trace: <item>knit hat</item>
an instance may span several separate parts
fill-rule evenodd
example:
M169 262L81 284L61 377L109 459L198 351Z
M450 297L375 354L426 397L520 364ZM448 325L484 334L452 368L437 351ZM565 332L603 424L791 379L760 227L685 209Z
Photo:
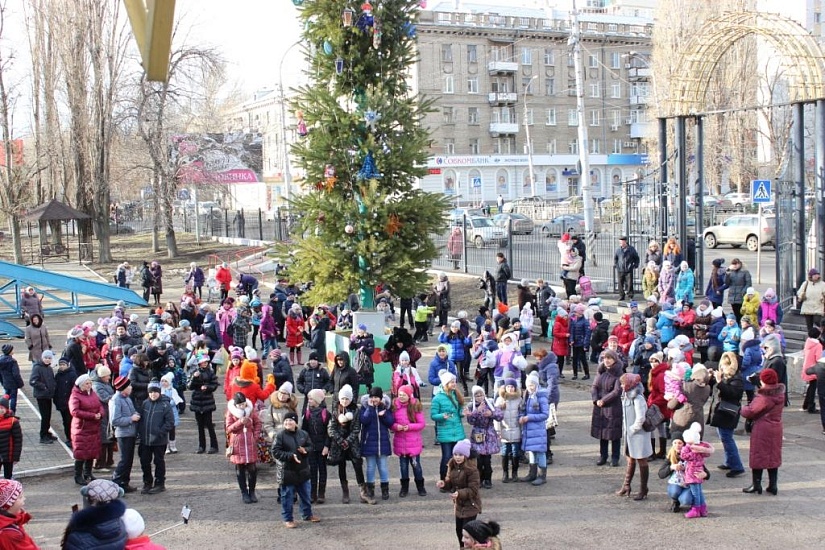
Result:
M239 375L239 379L250 381L259 381L257 374L258 372L256 364L250 361L245 361L241 364Z
M411 401L414 397L414 389L411 385L406 384L401 386L398 389L399 394L404 393Z
M815 268L811 268L808 272L808 277L811 278L816 275L818 275L820 274L819 270Z
M363 323L359 323L356 328L359 330L363 331L367 331L367 325Z
M633 301L629 302L629 307L632 308L637 308L638 306L638 302L636 301Z
M53 352L50 350L46 350L42 352L41 357L41 361L45 361L49 360L49 361L53 360L55 356Z
M96 373L98 377L99 378L103 378L111 375L111 369L108 367L104 365L98 365L96 369Z
M87 374L80 374L75 381L75 386L80 387L87 381L89 380L89 375Z
M152 379L149 383L147 389L148 393L156 392L160 392L161 390L161 386L158 380L156 379Z
M76 339L82 337L84 333L82 328L80 327L74 327L68 334L68 338L72 339Z
M409 362L410 360L409 354L405 351L402 351L399 355L399 361L405 361Z
M284 421L288 420L292 420L296 422L298 421L298 417L296 413L291 411L287 412L284 416Z
M759 377L761 382L766 385L773 385L778 384L779 381L777 373L775 370L768 368L761 370Z
M655 345L656 343L656 337L652 335L646 335L644 339L644 344L650 344Z
M270 351L269 355L273 358L277 358L281 357L282 353L282 352L279 348L275 348Z
M667 350L667 355L668 359L675 362L679 362L684 360L684 353L680 350L676 348L671 348Z
M0 509L7 510L12 507L21 495L23 491L22 485L19 481L7 479L0 479Z
M236 406L240 406L245 404L247 400L246 395L239 391L233 395L232 401Z
M243 359L243 350L240 348L232 348L231 350L230 359L234 359L236 358Z
M580 304L576 305L575 310L574 310L577 315L583 315L586 310L586 306L583 304Z
M727 320L731 320L731 319L735 321L736 319L736 318L735 314L731 313L728 313L726 317Z
M118 376L114 381L113 386L116 391L122 391L129 387L131 383L128 377L122 376Z
M130 315L129 320L131 322L137 322L139 319L139 315L134 313Z
M774 288L768 288L765 292L763 296L764 298L768 298L771 299L777 296L776 295Z
M664 358L662 352L655 352L649 357L649 361L654 360L658 360L659 363L663 362Z
M718 268L722 266L723 265L725 261L724 258L717 258L712 261L712 265Z
M210 360L209 355L205 353L201 354L198 354L196 359L198 364L211 361Z
M537 373L535 371L531 373L526 377L526 386L534 385L537 387L541 386L540 385L539 377Z
M461 325L460 321L456 320L455 320L450 324L451 328L456 329L460 329Z
M325 399L325 391L319 388L316 388L307 393L307 397L309 400L317 404L323 403ZM289 383L287 381L284 385Z
M288 381L286 381L278 388L278 392L290 394L292 394L294 388L292 383ZM323 395L322 398L323 400Z
M100 479L95 479L79 490L83 496L87 498L92 505L96 505L105 504L121 498L124 494L124 490L116 484L110 480Z
M120 517L124 525L128 539L134 539L140 537L145 531L145 523L140 513L134 509L130 508L125 510L124 514Z
M318 353L314 351L313 351L309 354L308 359L308 361L313 361L311 360L319 361Z
M518 388L519 384L517 380L514 378L509 378L505 379L504 384L506 386L512 386Z
M637 374L629 373L624 373L620 378L620 384L622 389L626 392L631 390L637 386L641 383L641 376Z
M373 386L369 391L368 395L369 395L370 398L378 397L376 398L383 398L383 391L381 387L377 386Z
M714 308L710 313L712 318L716 319L721 318L724 316L724 312L721 306Z
M657 303L658 300L657 299L655 296L651 295L646 298L646 301L650 303Z
M13 349L13 345L9 344L4 344L0 349L4 355L9 355L12 353Z
M252 347L251 346L247 346L244 348L244 352L247 359L251 361L258 359L258 355L256 350Z
M746 291L746 294L749 295L753 295L757 292L756 291L754 287L748 287Z
M697 422L693 422L689 428L683 432L682 438L686 444L697 444L701 442L701 425Z
M166 381L170 386L173 384L174 378L174 374L173 372L169 372L161 376L161 381Z
M442 387L444 387L451 382L455 382L456 376L448 371L439 374L439 378Z
M2 408L6 410L10 410L10 396L8 395L0 395L0 408Z
M499 524L494 521L489 521L485 522L480 520L474 520L464 524L463 528L477 543L486 544L491 537L497 536L500 532Z
M351 401L353 398L353 389L349 384L345 384L340 390L338 396L339 400L345 398Z
M449 352L449 349L447 345L445 344L441 344L437 346L436 351L437 352L443 351L448 352Z
M469 439L463 439L455 444L453 450L453 454L459 454L469 458L471 453L471 444Z
M477 385L473 385L470 391L470 395L474 396L477 393L481 393L486 395L486 394L483 388Z
M613 350L609 349L606 349L602 354L602 358L609 358L613 359L614 363L618 362L619 360L618 354Z

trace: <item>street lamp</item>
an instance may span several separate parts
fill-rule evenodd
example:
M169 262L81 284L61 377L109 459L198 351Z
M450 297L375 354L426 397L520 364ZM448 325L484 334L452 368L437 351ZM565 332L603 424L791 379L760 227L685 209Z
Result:
M281 135L283 159L283 167L284 181L287 192L287 210L291 215L292 189L292 178L290 165L289 152L287 141L287 126L285 100L285 95L282 71L284 62L288 54L293 48L302 42L299 40L290 45L281 57L278 74L279 78L280 101L281 107Z
M526 142L528 158L528 168L530 181L531 197L535 197L535 178L533 160L533 148L530 133L530 125L528 119L528 103L527 99L528 91L533 82L539 76L534 74L524 86L524 90L523 97L524 101L523 110L523 114L526 136Z

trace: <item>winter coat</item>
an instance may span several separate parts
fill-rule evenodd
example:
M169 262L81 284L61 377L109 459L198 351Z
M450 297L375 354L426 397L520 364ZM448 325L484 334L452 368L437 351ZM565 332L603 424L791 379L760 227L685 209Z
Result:
M653 269L645 268L642 277L642 285L643 297L652 296L658 290L659 272L658 268Z
M192 286L197 287L202 287L205 282L205 276L203 270L199 267L195 267L194 269L190 269L185 278L185 283L192 283Z
M591 349L599 350L603 349L607 342L609 335L610 320L606 319L602 319L600 322L595 322L595 326L591 330L591 335L589 345Z
M285 324L286 340L287 347L293 348L302 346L304 341L303 331L304 329L304 319L302 315L291 312L287 316Z
M458 377L458 375L455 364L451 360L447 359L441 360L437 354L430 363L428 374L428 380L434 389L440 385L439 371L445 370Z
M333 404L338 404L338 394L343 386L348 385L352 388L353 394L353 403L357 403L359 390L360 386L357 372L350 366L340 367L337 364L332 371L332 400Z
M325 391L325 393L331 393L333 389L332 381L328 370L320 364L317 368L304 367L298 375L296 388L297 392L305 396L313 389L320 389Z
M266 409L260 412L262 423L262 430L269 442L274 442L277 432L283 428L283 422L286 414L292 412L297 414L298 399L293 394L287 402L281 402L276 394L270 397L269 402Z
M102 404L104 413L100 420L101 444L111 443L113 434L110 428L109 413L109 403L115 393L114 388L108 383L104 383L98 379L93 382L93 390Z
M157 265L149 268L152 276L151 293L154 294L162 294L163 291L162 278L163 275L161 265Z
M667 407L667 401L664 397L665 387L665 374L669 367L668 362L662 362L650 371L648 382L643 377L642 383L647 385L649 392L647 402L648 407L654 404L659 408L666 420L669 420L672 416L673 411Z
M749 465L750 469L762 469L779 468L782 464L783 426L782 416L785 400L785 386L781 384L771 385L762 384L752 402L741 409L742 416L753 421L750 443Z
M662 345L666 344L675 337L675 328L673 323L675 316L672 311L664 311L664 310L659 313L656 326L660 333L660 338Z
M155 402L150 399L146 399L143 403L142 409L139 412L141 416L138 426L138 438L140 445L157 446L164 446L168 444L169 438L169 433L174 427L174 415L173 410L174 406L169 398L161 394Z
M70 365L67 369L63 370L58 369L54 372L55 384L54 402L55 406L58 411L69 411L69 400L75 386L74 383L78 375Z
M38 361L33 364L29 384L32 388L33 397L36 399L53 399L56 391L56 383L54 371L52 367Z
M36 294L29 294L24 292L21 296L19 303L20 309L30 320L33 315L43 316L42 303L40 298Z
M415 457L420 455L423 449L422 433L426 426L424 414L421 410L414 413L415 420L411 421L409 417L408 407L413 406L414 403L419 402L415 398L411 398L407 405L401 404L397 398L394 403L394 423L391 428L394 433L392 445L396 456L402 456ZM409 428L405 431L401 431L404 426Z
M640 260L637 252L634 247L629 245L626 247L618 247L614 254L614 265L618 273L629 273L638 268Z
M24 382L21 376L18 362L14 358L12 355L4 355L0 355L0 385L8 392L17 389L22 389L24 386Z
M591 421L591 437L604 440L616 440L622 437L622 406L620 398L621 394L621 387L619 383L619 378L622 373L620 364L616 363L609 369L603 363L598 366L598 372L591 387L591 400L594 404ZM595 404L599 400L603 401L603 406L599 407Z
M541 386L547 390L548 403L558 405L560 400L559 377L560 374L557 362L554 357L548 355L540 361L537 367Z
M20 459L23 443L23 438L21 426L18 418L11 413L11 411L7 411L5 415L0 416L0 463L17 463Z
M736 270L730 269L725 273L725 285L728 290L728 300L730 304L742 304L747 288L752 287L752 281L750 273L743 266Z
M511 394L506 393L506 387L499 387L499 395L495 402L495 406L503 411L501 419L495 422L496 429L499 433L502 443L520 443L522 439L522 427L518 421L520 414L520 408L523 400L520 392L516 391Z
M704 474L704 468L705 458L714 452L713 446L706 442L699 442L701 443L691 445L687 444L683 446L680 456L685 465L684 476L686 484L700 484L704 482L705 478L699 474ZM702 450L694 450L694 447L698 447Z
M675 296L675 286L676 280L675 271L672 267L668 268L663 267L660 273L658 282L659 302L662 304L667 302Z
M740 369L741 374L744 380L744 389L750 391L754 390L754 385L746 378L762 369L762 352L760 348L760 340L757 338L745 342L742 346L742 359Z
M316 407L307 407L303 415L301 427L309 436L315 452L321 452L325 447L330 448L330 438L328 432L328 427L330 420L330 414L326 407L326 404L322 402L320 406Z
M435 423L437 430L437 439L438 443L453 443L461 440L465 438L464 428L462 422L461 406L458 401L455 390L449 392L443 391L435 395L432 400L430 416ZM447 419L443 416L448 415Z
M522 425L522 442L521 449L525 451L547 452L547 433L545 425L546 421L549 416L549 406L547 398L547 391L539 387L534 395L526 391L523 398L524 404L520 411L519 418L525 417L528 419L526 423Z
M451 458L448 462L446 476L444 480L444 488L449 494L457 491L458 495L454 502L454 510L456 518L468 518L475 517L482 512L481 496L479 491L480 485L480 475L475 460L465 459L462 464L458 464Z
M537 289L536 303L539 317L544 317L549 316L550 313L549 300L555 296L555 292L546 281L542 286Z
M466 349L472 345L472 341L468 337L464 337L460 330L454 333L451 329L449 332L440 332L438 339L439 343L446 344L448 347L448 359L457 364L465 359L466 355Z
M712 389L710 385L699 385L695 380L689 380L684 382L683 389L683 393L686 398L684 405L681 408L674 410L671 423L671 431L674 437L681 437L681 434L690 427L693 422L697 422L704 427L705 417L705 406L709 398ZM670 406L674 400L671 400Z
M757 292L752 295L744 295L740 312L742 316L749 316L753 324L757 322L758 313L761 303L759 293Z
M95 418L95 415L100 414L102 418L105 414L103 407L94 391L85 392L74 386L69 402L69 410L72 417L71 430L72 449L75 460L89 460L98 458L101 446L100 433L100 418Z
M324 363L326 359L326 334L329 329L329 319L325 316L320 318L315 326L311 326L309 333L304 335L307 339L309 348L313 351L317 353L320 362Z
M376 407L369 404L370 397L366 395L361 397L361 406L359 412L359 417L361 425L361 456L387 456L392 455L390 435L390 429L396 421L391 408L391 401L388 396L384 396L381 404ZM383 415L378 414L383 411Z
M738 354L741 335L741 330L738 325L730 326L726 324L719 332L718 339L722 346L723 352L731 351Z
M229 455L229 459L232 464L255 464L258 460L257 442L262 428L261 421L251 402L247 401L242 407L237 405L231 400L227 406L225 421L225 428L232 451Z
M582 316L575 315L570 317L569 331L570 333L569 339L571 347L587 347L590 345L591 333L589 322Z
M271 306L264 304L261 309L262 315L260 322L260 332L261 336L265 341L276 337L277 333L277 327L273 316Z
M712 318L709 311L702 310L701 305L696 311L696 316L693 324L694 338L694 344L698 347L707 347L711 344L709 336L710 327L712 322Z
M61 548L65 550L120 550L124 548L127 542L127 534L121 518L126 509L126 505L123 500L117 499L105 504L85 507L72 514L64 533Z
M148 385L152 378L152 373L147 369L136 365L129 371L129 379L133 389L132 391L131 398L139 410L142 405L142 402L148 398Z
M677 302L688 302L693 303L694 299L694 288L695 280L693 270L689 269L682 271L681 269L677 272L675 292L675 298Z
M281 357L280 359L272 362L272 373L275 379L275 384L276 388L280 387L287 381L295 387L295 381L294 381L292 368L289 361L286 357ZM327 378L329 378L329 371L326 369L322 369L327 372Z
M391 394L393 397L397 397L399 388L403 385L410 385L413 389L413 393L415 396L420 398L420 390L417 379L411 367L404 368L399 365L393 372L391 382Z
M147 535L143 535L135 538L129 539L124 548L124 550L165 550L165 547L162 546L151 541L150 537Z
M635 338L635 334L630 324L630 319L628 315L624 315L622 318L625 322L621 322L612 330L611 335L618 337L618 343L619 347L625 355L629 352L630 347Z
M818 379L815 373L808 374L806 370L815 365L822 356L823 346L819 339L807 338L805 342L803 353L803 368L801 372L801 377L804 382L808 382Z
M825 281L821 280L815 283L809 279L802 284L797 292L798 299L801 299L804 294L805 299L800 308L800 314L805 315L823 315L825 312Z
M576 256L562 261L563 278L569 280L578 281L583 261L580 256L576 255Z
M328 433L330 437L330 444L329 461L332 465L341 459L350 460L356 460L361 457L360 448L360 417L356 404L351 402L348 407L344 410L348 413L352 414L352 420L345 422L340 422L338 417L341 409L340 405L336 406L331 414L328 429Z
M759 306L757 313L757 319L759 326L763 326L765 321L770 319L777 325L781 323L784 317L784 313L781 306L776 298L767 298L763 297L762 301Z
M229 394L233 396L239 392L242 394L255 405L260 401L264 401L270 397L275 391L275 387L273 383L268 383L262 388L260 384L254 381L240 379L236 378L230 386Z
M557 357L565 357L569 355L569 341L570 335L569 324L569 320L567 316L557 315L555 318L552 331L553 340L551 350L555 353Z
M312 444L308 434L299 428L294 431L283 429L278 432L272 447L272 454L283 466L283 477L280 485L299 485L310 479L310 472L309 457L312 450ZM306 453L297 452L299 447L303 447Z
M251 325L250 316L244 313L239 312L232 323L232 341L235 347L244 348L248 342L249 333L251 329Z
M720 304L724 301L724 293L727 288L726 281L726 274L724 270L720 269L717 273L716 280L716 288L714 288L714 284L712 272L711 272L705 292L707 299L713 303Z
M763 364L763 369L771 369L777 372L779 384L784 385L787 391L787 384L788 380L787 373L787 364L785 359L780 353L774 353L774 354L764 359Z
M31 514L21 510L16 514L11 514L8 512L0 512L0 549L7 550L38 550L39 547L25 530L25 524L31 520Z
M625 455L634 459L641 459L649 457L653 453L650 434L642 428L648 408L644 397L643 386L640 384L621 395L622 413L622 432L624 440Z
M118 391L109 402L108 409L110 422L117 438L126 437L137 437L137 424L131 418L137 411L133 402L130 397L125 397Z
M503 411L494 406L494 401L484 396L484 405L476 406L473 396L472 401L466 409L466 418L471 427L470 440L472 449L479 455L491 455L498 454L500 450L500 445L499 436L495 428L494 422L500 420L503 416ZM492 416L486 416L482 413L486 411L490 411Z
M28 357L30 361L39 361L44 350L51 349L51 345L48 331L45 326L35 327L33 323L25 328L25 342L29 352Z
M740 404L744 390L743 379L741 374L737 371L734 376L728 379L723 379L715 384L718 392L718 399L717 403L724 401L738 406ZM728 417L723 415L716 417L717 426L718 428L734 430L738 424L738 418L728 420Z
M214 394L218 386L218 382L216 376L211 368L199 368L193 372L188 383L188 389L192 391L190 402L190 411L198 413L212 412L216 410L216 406ZM199 376L194 376L195 373L199 373ZM205 385L205 389L201 388Z

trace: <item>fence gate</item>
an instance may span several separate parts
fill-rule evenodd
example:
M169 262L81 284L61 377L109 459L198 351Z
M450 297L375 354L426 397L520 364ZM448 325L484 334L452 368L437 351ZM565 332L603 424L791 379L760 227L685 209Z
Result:
M775 218L776 222L776 272L777 296L783 310L787 311L796 303L794 298L796 285L794 278L796 271L796 228L799 221L799 214L795 207L796 195L796 181L779 180L775 194L776 214Z

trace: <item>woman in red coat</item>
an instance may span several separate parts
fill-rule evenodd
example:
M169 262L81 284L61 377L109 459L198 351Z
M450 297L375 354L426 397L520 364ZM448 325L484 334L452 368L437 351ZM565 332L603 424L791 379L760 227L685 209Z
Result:
M567 311L560 307L557 311L552 330L553 340L551 348L553 353L557 355L559 371L559 378L564 378L563 373L563 369L565 358L569 353L569 323Z
M75 482L80 485L84 485L93 479L92 472L93 461L98 458L100 451L100 420L105 412L97 394L92 391L92 381L86 373L77 378L68 403L69 411L72 417L71 428L71 438L73 455L75 460Z
M241 392L237 392L228 404L225 424L231 450L228 454L231 463L235 466L237 479L242 495L243 502L247 504L258 502L255 492L257 479L258 439L261 432L262 424L251 402Z
M303 334L305 326L305 321L300 305L296 303L290 309L285 322L286 344L290 352L290 361L292 365L302 365L302 354L301 347L303 346L304 338Z
M665 374L669 367L668 363L663 361L663 356L661 352L656 352L650 356L649 361L651 368L648 381L643 381L647 385L649 392L647 403L648 407L655 404L662 413L664 420L657 426L660 451L651 457L664 459L666 455L668 439L667 437L666 428L672 416L673 411L667 407L667 400L664 398L665 388L664 380ZM652 447L655 451L655 441L651 432L651 439Z
M785 402L785 386L780 384L776 371L766 367L760 374L761 385L753 402L741 408L741 415L753 423L750 441L749 466L752 471L752 485L742 490L746 493L762 494L762 474L764 469L768 469L769 484L766 491L774 495L778 492L777 482L778 470L782 461L783 424L782 415Z

